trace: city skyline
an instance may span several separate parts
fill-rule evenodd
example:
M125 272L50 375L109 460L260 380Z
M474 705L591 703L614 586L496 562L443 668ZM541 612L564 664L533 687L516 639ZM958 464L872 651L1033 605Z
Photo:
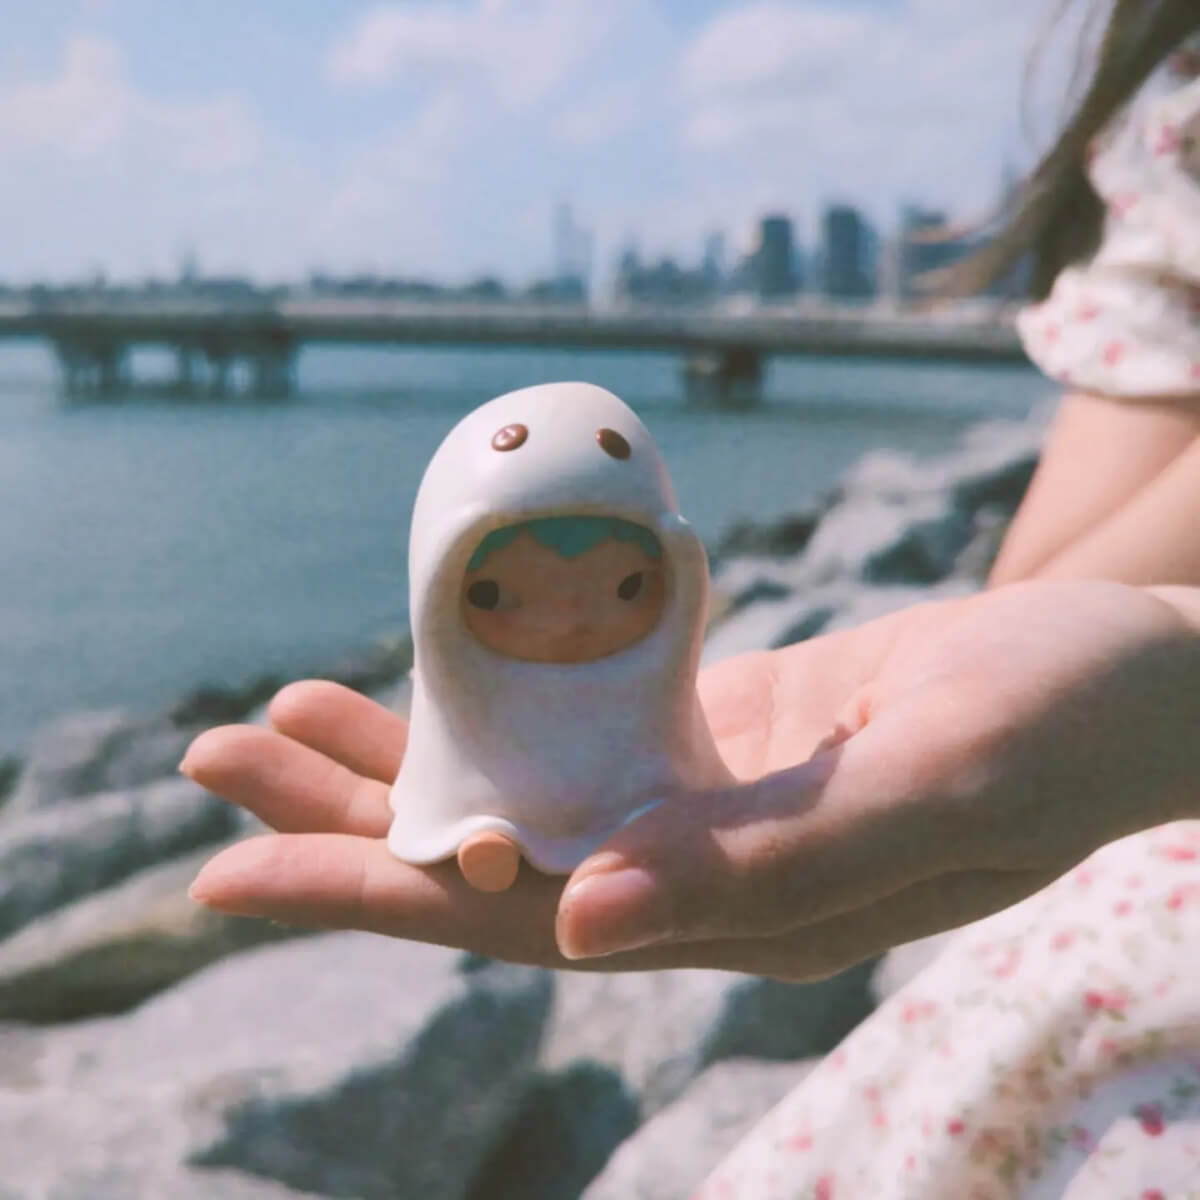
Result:
M1020 75L1045 2L1017 0L998 15L982 0L845 0L840 4L617 0L601 9L578 0L472 0L466 3L324 6L304 0L255 6L217 0L201 12L167 14L144 0L56 0L13 15L0 59L1 282L65 281L101 271L113 278L173 277L188 253L211 274L243 274L259 282L362 271L463 280L489 274L525 281L554 274L566 242L605 269L633 233L653 253L692 263L713 231L721 231L735 261L764 212L788 214L801 244L813 244L826 206L849 203L884 231L902 204L913 201L968 218L986 213L1005 163L1029 161L1018 132ZM1054 128L1053 95L1035 103L1043 132ZM551 214L569 200L577 227Z

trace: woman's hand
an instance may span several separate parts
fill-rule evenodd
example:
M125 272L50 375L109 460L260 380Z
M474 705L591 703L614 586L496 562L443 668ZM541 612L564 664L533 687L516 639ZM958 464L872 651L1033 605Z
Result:
M272 730L235 726L209 731L192 744L182 769L205 786L252 810L280 833L226 849L202 870L192 895L217 909L307 925L357 928L462 947L501 959L608 970L701 965L794 979L825 976L895 944L966 923L1023 899L1117 836L1200 811L1200 631L1182 612L1194 599L1104 583L1035 583L912 609L843 633L722 663L702 674L701 695L720 750L742 784L715 792L672 797L630 825L565 881L523 868L515 887L499 897L473 891L453 863L418 869L392 859L383 841L389 822L387 792L403 752L405 725L377 705L332 684L302 683L283 690L271 706Z

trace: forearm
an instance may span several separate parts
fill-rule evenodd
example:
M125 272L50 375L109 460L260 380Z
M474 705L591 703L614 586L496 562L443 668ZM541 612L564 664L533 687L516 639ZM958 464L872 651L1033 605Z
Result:
M1045 445L1037 473L1009 531L992 572L990 583L995 586L1035 577L1116 514L1176 460L1200 434L1200 403L1190 408L1149 403L1126 404L1087 395L1066 396Z
M1131 499L1033 572L1034 577L1049 579L1083 578L1106 579L1142 586L1166 584L1200 585L1200 538L1197 534L1197 515L1200 511L1200 438L1193 438L1190 445Z

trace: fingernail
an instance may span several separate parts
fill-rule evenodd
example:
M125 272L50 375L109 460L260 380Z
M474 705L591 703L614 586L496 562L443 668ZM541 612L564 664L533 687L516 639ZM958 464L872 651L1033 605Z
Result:
M188 753L185 753L177 768L178 772L186 777L191 778L191 773L188 764Z
M668 935L670 930L662 902L661 888L651 872L643 868L628 867L614 871L601 871L586 877L569 888L563 898L558 928L559 949L565 957L572 960L608 955L649 945Z

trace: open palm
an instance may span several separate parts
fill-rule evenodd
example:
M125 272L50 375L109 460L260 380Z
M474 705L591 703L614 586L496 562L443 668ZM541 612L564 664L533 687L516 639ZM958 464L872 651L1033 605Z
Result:
M723 662L701 674L700 695L720 751L741 784L720 791L672 798L628 826L568 881L523 867L515 886L499 897L467 886L454 862L422 869L399 862L387 852L388 792L403 754L407 728L401 718L348 689L319 681L285 687L270 706L271 729L238 725L208 731L192 745L183 767L188 776L261 817L278 834L245 841L220 853L198 876L192 895L214 908L308 926L354 928L454 946L513 961L609 970L702 965L798 979L825 975L902 941L961 924L1011 904L1052 880L1105 841L1174 816L1178 796L1172 722L1135 720L1148 704L1170 710L1180 645L1195 646L1174 608L1147 593L1113 584L1028 584L971 598L917 607L844 633ZM1163 778L1148 781L1146 762Z

